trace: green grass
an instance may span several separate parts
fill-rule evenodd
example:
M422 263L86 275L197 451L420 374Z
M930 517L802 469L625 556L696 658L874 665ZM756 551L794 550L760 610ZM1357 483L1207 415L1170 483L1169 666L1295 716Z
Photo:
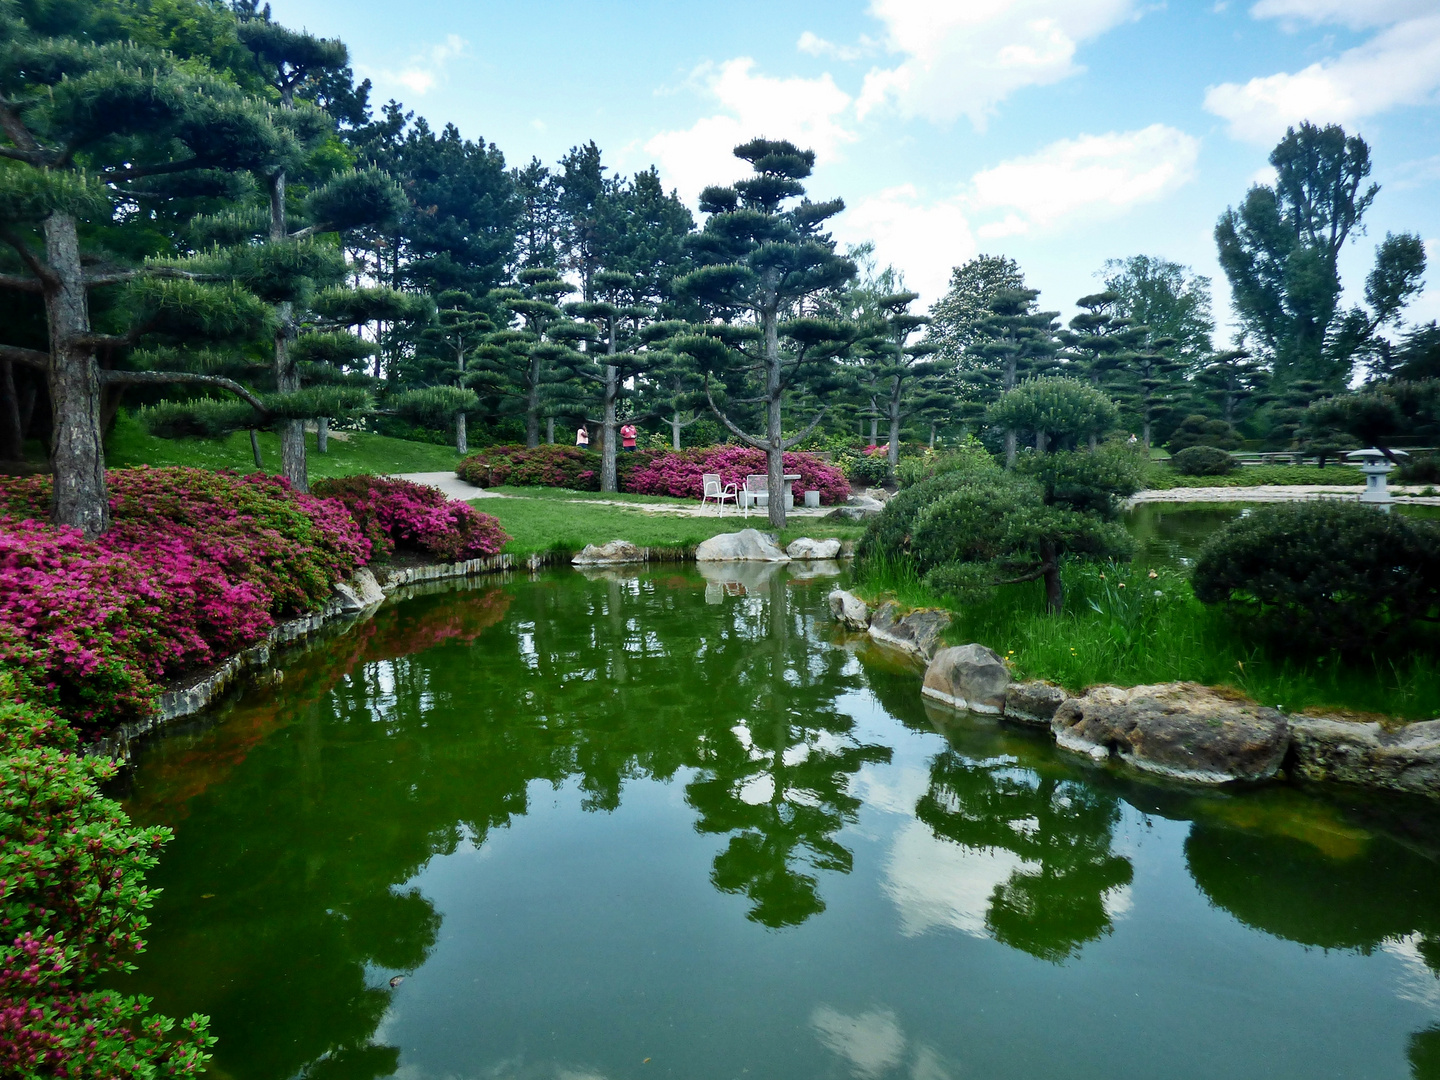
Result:
M623 539L644 547L681 547L694 545L719 533L736 531L747 526L769 531L765 518L752 514L748 521L729 512L721 517L693 517L614 506L560 501L544 496L477 500L472 503L478 510L496 516L512 539L505 551L519 555L551 550L578 551L588 544ZM856 523L797 518L780 536L783 544L802 536L857 539L864 529Z
M532 499L560 501L590 501L621 502L656 505L695 506L697 500L674 497L646 495L619 492L609 493L542 487L525 487L501 485L488 489L501 494ZM727 509L733 510L732 504L727 504Z
M222 439L163 439L147 434L131 416L121 412L105 446L108 467L144 466L182 466L250 472L255 470L248 433L240 431ZM327 455L314 452L314 435L307 435L309 476L313 479L349 475L453 470L459 458L451 447L356 432L343 432L346 438L343 442L332 434ZM279 472L280 456L278 435L263 431L259 437L267 473Z
M956 618L946 636L951 643L980 642L1007 656L1019 678L1047 679L1075 693L1098 684L1135 685L1181 680L1235 688L1258 702L1292 711L1333 709L1411 719L1440 717L1440 652L1435 641L1419 642L1404 656L1379 651L1366 662L1341 663L1332 657L1298 659L1275 656L1248 639L1223 610L1208 608L1196 600L1183 573L1129 565L1071 564L1065 567L1066 609L1060 616L1046 613L1041 583L1002 587L991 600L960 605L931 593L906 565L867 567L858 593L872 601L891 596L905 606L947 606Z
M1293 466L1275 465L1243 466L1228 474L1217 476L1187 476L1176 473L1171 467L1156 464L1150 468L1146 486L1151 489L1163 490L1175 488L1214 487L1243 487L1265 485L1363 485L1364 477L1356 468L1348 466Z

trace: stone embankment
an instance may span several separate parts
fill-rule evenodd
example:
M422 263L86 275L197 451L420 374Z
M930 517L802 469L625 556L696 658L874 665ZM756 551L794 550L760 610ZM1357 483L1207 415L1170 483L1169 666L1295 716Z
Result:
M1045 682L1015 682L1002 656L979 643L936 649L950 616L930 609L904 612L889 602L872 613L860 598L837 588L828 597L831 612L842 625L927 662L921 693L927 698L959 710L1000 716L1013 722L1047 729L1059 747L1099 762L1112 762L1171 779L1204 784L1262 781L1282 776L1440 797L1440 719L1389 727L1377 722L1360 723L1340 717L1290 715L1253 703L1230 691L1183 682L1131 687L1097 686L1078 696Z

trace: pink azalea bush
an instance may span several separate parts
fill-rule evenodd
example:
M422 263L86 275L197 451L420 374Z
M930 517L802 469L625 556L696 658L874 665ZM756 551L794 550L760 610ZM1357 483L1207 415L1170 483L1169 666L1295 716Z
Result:
M726 445L676 452L652 453L634 462L633 466L622 471L620 487L627 492L701 499L703 492L703 473L719 473L723 483L743 486L747 475L765 473L767 469L765 452L750 447ZM828 505L845 502L849 495L849 485L841 471L808 454L789 451L783 455L785 473L798 473L801 478L793 483L792 489L797 500L807 491L819 490L822 504Z
M494 516L478 512L465 503L452 501L435 488L400 479L361 475L315 482L313 494L340 502L349 512L369 540L375 557L387 557L397 549L419 552L443 560L471 559L498 554L510 539Z
M598 453L578 447L550 444L529 448L516 444L506 444L486 448L463 459L456 468L457 476L477 486L487 487L504 485L558 487L574 490L599 491L600 458Z
M61 709L88 730L107 727L148 714L164 678L217 662L264 637L278 617L312 609L327 601L334 584L370 558L371 545L340 502L294 493L281 478L190 469L135 469L110 472L112 528L93 542L76 530L48 524L49 477L0 478L0 666L14 671L29 695Z

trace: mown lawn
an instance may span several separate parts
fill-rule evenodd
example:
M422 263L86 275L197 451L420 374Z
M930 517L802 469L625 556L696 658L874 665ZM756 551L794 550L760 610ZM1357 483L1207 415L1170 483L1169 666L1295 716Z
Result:
M221 439L163 439L147 434L134 419L122 412L106 444L107 466L184 466L211 469L233 469L243 473L256 471L247 432L238 432ZM315 452L313 434L307 435L309 476L313 479L359 474L379 474L452 470L459 458L451 447L346 431L344 441L332 434L327 455ZM264 431L259 436L266 472L279 472L280 456L278 435Z
M752 527L769 532L765 517L754 514L747 520L728 510L723 516L696 517L580 502L564 502L550 496L476 500L472 503L479 511L496 516L513 539L505 550L513 555L552 550L578 551L588 544L621 539L646 547L692 546L716 534ZM797 519L780 535L785 544L801 536L858 539L864 529L858 524L820 519ZM636 500L656 501L648 497L632 496Z

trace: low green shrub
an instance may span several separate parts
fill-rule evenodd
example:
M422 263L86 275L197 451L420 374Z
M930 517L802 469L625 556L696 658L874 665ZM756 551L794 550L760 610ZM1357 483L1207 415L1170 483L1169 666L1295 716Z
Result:
M1440 483L1440 454L1431 453L1427 454L1417 454L1402 460L1401 467L1394 473L1394 482L1406 484L1431 484Z
M1344 466L1328 466L1258 465L1242 466L1227 474L1197 477L1182 475L1168 465L1153 465L1146 478L1146 487L1158 490L1193 487L1244 487L1266 485L1323 485L1360 486L1365 481L1357 469Z
M835 463L842 471L847 479L854 485L870 487L883 484L888 474L888 459L883 450L868 453L862 449L841 451L835 458Z
M486 487L508 485L557 487L586 491L599 491L600 454L587 449L557 444L546 444L531 448L513 444L491 446L461 460L456 469L457 476L477 486Z
M1239 449L1242 441L1233 426L1221 419L1212 419L1198 413L1186 417L1172 434L1166 445L1172 455L1192 446L1205 446L1227 450Z
M1420 624L1440 621L1440 524L1349 502L1319 501L1267 506L1233 522L1210 539L1197 559L1193 573L1194 592L1203 603L1225 606L1280 647L1356 655L1408 633Z
M1227 451L1208 445L1191 445L1180 450L1172 455L1171 466L1178 473L1188 476L1210 476L1223 475L1237 469L1237 462Z
M7 1077L136 1078L188 1077L201 1072L215 1039L208 1034L208 1018L197 1014L180 1023L149 1011L149 1000L100 988L103 976L133 970L132 956L141 951L152 894L143 879L171 834L167 828L135 828L118 803L101 796L99 787L117 771L112 761L78 754L76 735L58 715L30 704L17 703L15 681L0 672L0 936L0 1074Z

